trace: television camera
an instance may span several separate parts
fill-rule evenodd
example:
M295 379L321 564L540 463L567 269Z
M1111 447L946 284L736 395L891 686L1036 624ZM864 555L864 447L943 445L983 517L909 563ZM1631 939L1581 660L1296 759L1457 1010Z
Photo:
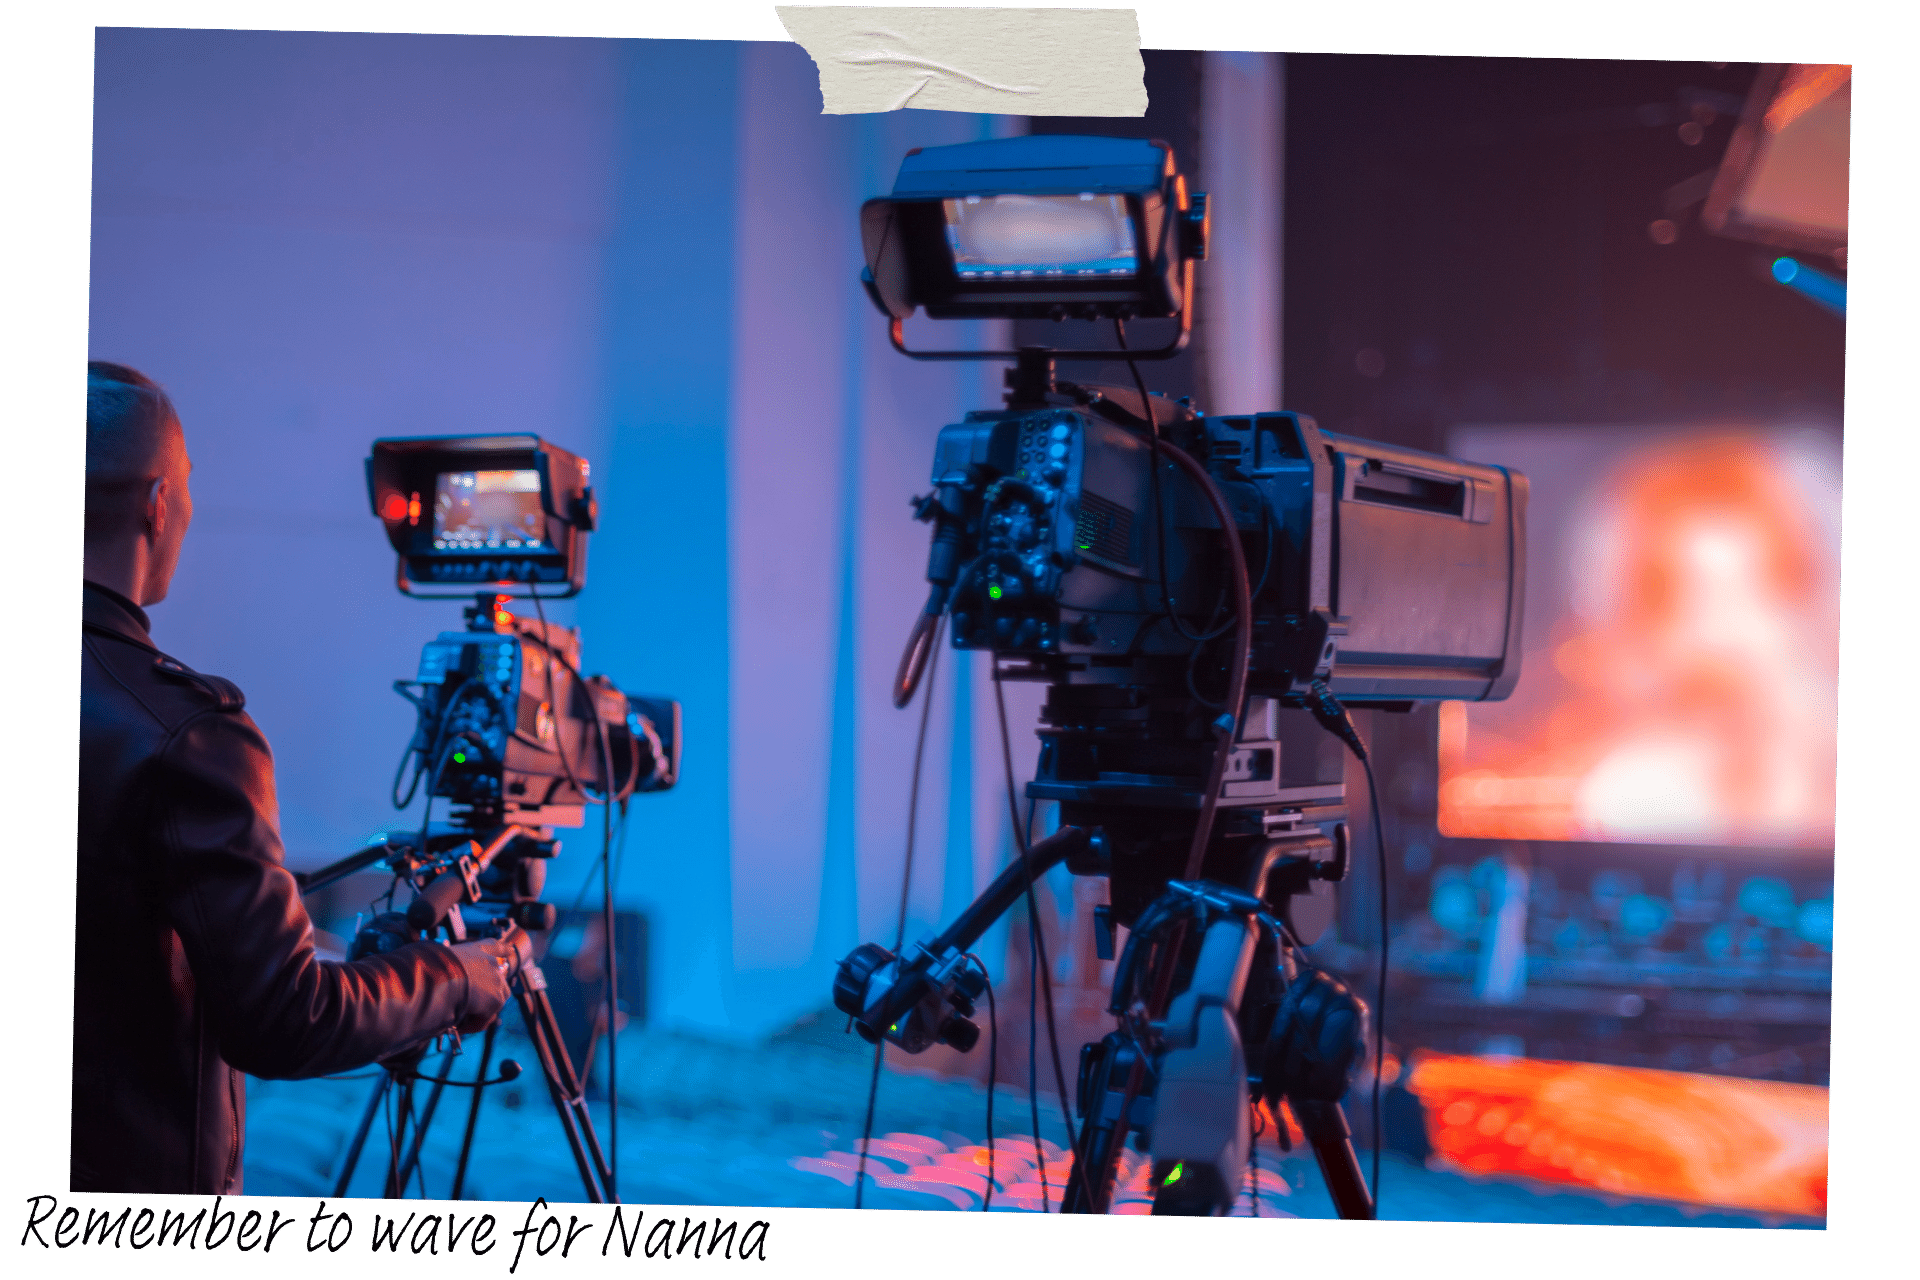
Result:
M612 810L635 794L673 787L680 768L681 714L678 701L625 693L605 676L582 676L579 634L546 621L543 601L576 596L585 584L587 539L598 519L586 460L529 434L380 439L365 463L370 502L398 556L397 585L404 594L426 598L470 598L463 630L443 632L424 646L415 678L394 683L417 711L416 728L393 781L393 805L403 810L423 788L428 813L418 830L390 831L357 854L300 879L306 892L377 864L413 891L405 909L380 912L354 939L350 959L437 936L451 942L479 936L508 938L521 956L514 994L590 1201L609 1202L617 1195L612 1161L603 1153L527 935L553 928L556 909L542 899L548 861L561 850L553 829L584 826L589 804L602 806L607 1033L616 1024L611 879ZM444 1087L474 1089L450 1195L461 1198L483 1087L518 1077L519 1064L504 1060L499 1078L488 1080L498 1022L487 1029L478 1071L470 1081L450 1078L457 1036L435 1076L419 1072L425 1046L387 1062L335 1182L334 1195L344 1195L383 1099L397 1088L401 1123L392 1143L384 1194L404 1195ZM534 601L537 617L523 617L507 607L516 594ZM416 1117L411 1093L417 1080L434 1086ZM434 800L449 802L448 820L432 822Z
M890 193L863 206L864 284L901 352L916 359L1011 359L1004 409L972 411L937 436L929 492L913 508L932 529L928 599L912 629L894 686L896 706L909 702L945 625L955 648L989 650L997 678L1045 682L1039 762L1025 795L1058 803L1060 828L1022 854L945 932L900 954L866 943L839 964L833 999L862 1037L916 1054L941 1041L967 1052L979 1034L969 1017L986 979L966 952L1053 865L1109 881L1094 924L1103 960L1126 928L1109 1007L1117 1030L1081 1051L1074 1156L1063 1211L1105 1213L1122 1143L1149 1153L1155 1213L1224 1214L1236 1199L1249 1156L1252 1101L1288 1105L1311 1144L1342 1217L1375 1216L1341 1103L1365 1049L1366 1003L1302 954L1333 920L1333 888L1350 864L1343 751L1367 758L1348 707L1400 710L1434 699L1504 699L1519 676L1527 480L1513 471L1322 431L1309 415L1283 411L1209 415L1135 387L1082 386L1055 378L1056 359L1135 361L1173 356L1189 338L1195 262L1206 258L1207 198L1188 191L1167 144L1116 138L1036 136L913 150ZM930 318L1080 318L1113 322L1114 350L911 350L904 323L919 309ZM1176 320L1174 336L1150 350L1127 345L1127 321Z

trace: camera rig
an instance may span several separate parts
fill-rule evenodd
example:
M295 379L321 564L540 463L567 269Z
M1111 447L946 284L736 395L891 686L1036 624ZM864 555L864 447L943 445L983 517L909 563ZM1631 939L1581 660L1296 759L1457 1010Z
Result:
M1187 341L1194 263L1206 256L1206 197L1188 192L1165 143L1046 135L909 152L892 193L863 207L864 282L903 354L926 359L1012 359L1005 409L973 412L939 432L928 493L913 508L933 528L928 599L911 632L893 688L896 706L910 701L946 619L954 647L990 651L996 678L1045 682L1040 759L1026 796L1058 803L1061 826L1015 861L945 932L900 954L866 943L840 963L833 998L862 1037L917 1053L940 1041L967 1052L979 1034L969 1018L987 977L963 958L985 929L1055 865L1109 881L1109 901L1095 916L1101 958L1114 959L1115 929L1126 927L1109 1008L1117 1030L1081 1051L1074 1158L1063 1211L1106 1212L1121 1143L1150 1152L1155 1213L1224 1214L1237 1196L1250 1151L1251 1100L1288 1104L1309 1139L1342 1217L1373 1217L1375 1200L1356 1158L1340 1100L1365 1049L1366 1003L1302 954L1333 920L1333 888L1350 866L1343 751L1367 758L1347 707L1406 710L1418 701L1504 698L1518 680L1526 479L1513 471L1324 432L1303 413L1204 415L1145 389L1079 386L1055 378L1055 359L1164 359ZM922 307L930 318L994 316L1111 319L1114 351L912 351L903 322ZM1154 350L1129 349L1124 325L1134 319L1177 319L1177 335Z
M609 802L672 786L678 770L680 712L674 700L626 695L604 676L581 676L579 633L547 623L541 601L574 596L585 585L586 541L598 520L587 461L531 435L377 439L366 465L370 501L398 555L397 584L404 593L435 598L472 593L465 630L445 632L424 647L416 679L394 684L415 706L420 719L400 772L411 762L414 775L403 800L396 777L395 807L404 807L424 775L429 798L444 797L465 809L462 823L477 830L502 821L578 827L591 791ZM514 593L533 599L540 617L523 618L505 607Z
M417 711L416 727L394 778L393 806L404 810L423 787L428 812L417 831L390 832L356 854L299 880L305 892L377 865L395 877L387 905L354 939L350 959L423 940L505 939L519 955L514 994L590 1201L616 1199L614 1165L599 1144L528 936L554 927L556 910L542 899L548 861L561 850L553 828L584 826L589 804L602 806L606 1005L611 1078L616 1001L611 890L612 812L635 794L673 787L680 765L681 708L675 699L627 694L606 677L581 675L579 632L547 622L542 601L575 596L585 584L586 541L598 518L586 461L530 434L377 439L366 466L370 502L398 556L397 584L403 593L434 599L471 593L464 630L443 632L424 646L415 678L394 683ZM445 1087L474 1089L450 1196L461 1198L484 1087L518 1077L519 1064L506 1060L497 1079L487 1079L499 1023L487 1028L478 1071L470 1081L450 1078L459 1038L454 1035L436 1076L420 1074L426 1045L388 1059L337 1177L334 1195L344 1195L383 1100L397 1090L401 1120L391 1143L384 1194L404 1195ZM516 594L533 600L538 616L528 619L507 608ZM433 1085L420 1113L413 1112L415 1082ZM413 895L403 910L392 910L394 891L405 885ZM449 820L432 822L434 799L449 801Z

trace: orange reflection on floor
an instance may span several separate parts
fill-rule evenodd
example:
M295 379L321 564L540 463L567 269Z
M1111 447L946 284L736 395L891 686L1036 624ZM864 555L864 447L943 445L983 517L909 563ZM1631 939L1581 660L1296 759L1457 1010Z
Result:
M1417 1059L1409 1086L1425 1106L1430 1138L1438 1154L1469 1172L1515 1174L1623 1195L1793 1215L1822 1216L1826 1213L1827 1090L1823 1087L1594 1064L1431 1055Z

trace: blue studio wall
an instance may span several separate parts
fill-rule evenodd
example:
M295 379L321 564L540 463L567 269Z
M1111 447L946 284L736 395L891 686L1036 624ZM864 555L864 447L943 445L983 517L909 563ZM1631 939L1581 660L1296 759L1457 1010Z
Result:
M390 683L415 671L421 642L460 623L457 605L406 600L392 588L392 557L367 507L360 463L375 436L529 429L590 457L603 509L585 594L552 614L582 627L588 668L685 702L686 762L677 790L636 800L619 900L651 918L649 1007L656 1022L728 1036L757 1036L824 1005L833 962L862 937L893 938L917 715L894 711L885 691L922 593L926 530L909 519L906 497L925 488L934 432L968 408L998 403L998 366L916 364L893 353L859 286L858 202L887 188L906 149L1004 133L1006 121L933 112L823 117L812 63L792 44L107 29L97 43L91 354L140 366L170 388L186 422L198 509L171 599L152 610L158 643L192 664L235 678L275 749L289 863L310 867L339 856L396 817L386 796L413 717ZM910 936L957 910L1002 864L1009 840L990 684L980 658L945 652L936 682L907 924ZM570 902L599 847L596 827L568 835L549 897ZM1036 690L1008 689L1017 772L1031 769Z

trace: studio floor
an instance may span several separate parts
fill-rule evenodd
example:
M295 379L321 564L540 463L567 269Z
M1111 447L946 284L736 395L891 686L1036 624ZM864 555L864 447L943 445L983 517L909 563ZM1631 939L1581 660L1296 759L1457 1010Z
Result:
M619 1191L623 1202L673 1205L850 1207L871 1057L868 1047L822 1022L754 1047L736 1046L639 1028L623 1033L620 1044ZM986 1092L978 1083L896 1071L890 1064L881 1077L863 1203L876 1209L978 1210L983 1202ZM1388 1153L1382 1157L1381 1216L1388 1219L1659 1226L1822 1227L1822 1219L1780 1217L1587 1193L1522 1178L1473 1176ZM250 1081L245 1183L248 1193L308 1197L328 1194L375 1079L361 1073L350 1079ZM580 1180L543 1085L533 1074L486 1091L464 1196L497 1201L579 1200ZM1027 1095L1002 1085L995 1095L994 1211L1038 1211L1043 1173L1034 1160L1032 1109ZM1257 1200L1250 1177L1235 1213L1312 1218L1336 1217L1310 1155L1281 1152L1269 1139L1260 1144ZM449 1091L408 1194L444 1198L449 1192L466 1106L466 1091ZM1056 1202L1064 1172L1062 1119L1043 1094L1039 1114L1048 1198ZM387 1145L384 1120L379 1119L348 1191L364 1197L380 1193ZM1116 1212L1145 1212L1141 1169L1131 1165L1116 1198ZM500 1052L530 1066L535 1060L524 1041L504 1035ZM593 1117L604 1144L610 1137L606 1107L596 1103Z

